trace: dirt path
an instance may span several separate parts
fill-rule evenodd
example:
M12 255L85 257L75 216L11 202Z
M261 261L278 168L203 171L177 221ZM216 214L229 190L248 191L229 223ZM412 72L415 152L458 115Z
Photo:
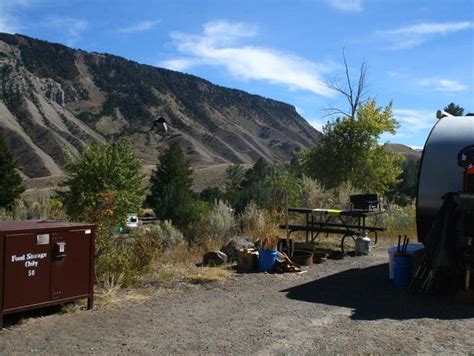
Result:
M340 353L344 354L363 353L450 353L466 354L474 351L474 306L454 305L449 298L414 296L393 287L388 281L385 248L380 249L370 257L351 257L309 267L307 273L299 275L237 274L226 280L155 298L142 304L129 304L115 310L98 310L31 318L27 322L7 328L0 333L0 350L5 354L41 353L46 354L131 354L273 354Z

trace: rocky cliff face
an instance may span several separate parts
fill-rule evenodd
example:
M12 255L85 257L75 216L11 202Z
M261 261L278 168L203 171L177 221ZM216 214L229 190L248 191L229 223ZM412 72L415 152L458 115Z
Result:
M155 164L160 152L173 141L179 141L193 165L211 165L225 163L252 163L261 157L271 162L288 160L294 150L311 147L316 144L319 133L297 114L293 106L240 91L221 87L194 76L141 64L111 55L85 52L19 35L0 34L0 129L14 153L21 170L28 178L63 174L63 167L70 155L77 155L88 144L96 142L110 142L121 137L130 137L144 164ZM168 119L170 130L166 136L160 137L150 132L153 119L163 115Z

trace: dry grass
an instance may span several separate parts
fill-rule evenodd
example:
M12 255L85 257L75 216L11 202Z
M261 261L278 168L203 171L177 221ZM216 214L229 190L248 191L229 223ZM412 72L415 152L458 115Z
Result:
M387 228L387 231L383 233L384 236L388 236L394 238L400 235L408 235L413 242L417 240L416 219L416 209L414 205L410 206L400 207L395 205L390 207L384 214L380 222L381 225Z
M139 303L140 304L145 302L155 296L156 292L149 289L142 289L144 288L136 289L115 289L107 290L99 287L95 294L95 307L99 309L113 309L127 302L133 303L135 304Z
M243 234L250 236L254 240L264 240L265 238L273 240L278 239L278 237L284 237L285 232L278 227L279 223L283 221L283 216L275 211L271 211L258 208L256 204L252 201L247 206L244 211L240 216Z
M83 310L85 310L87 306L87 301L85 300L77 300L79 301L68 303L66 304L61 307L62 312L67 313L74 313Z
M232 269L231 265L226 265L214 267L199 267L195 265L184 263L163 263L158 266L156 271L153 275L152 278L157 280L160 285L168 287L174 287L179 283L203 284L206 283L225 279L232 274Z
M64 177L65 176L58 175L54 176L50 176L38 178L29 179L29 178L25 179L25 184L28 190L29 189L43 189L50 188L52 189L57 187L59 183Z
M228 167L233 164L217 164L219 165L201 166L197 166L193 167L193 190L198 192L208 187L216 186L224 190L225 186L225 172ZM242 165L245 170L249 169L253 165L247 164Z
M199 283L203 283L221 280L232 274L232 267L230 264L214 267L207 267L199 266L202 260L202 256L207 252L220 249L226 241L225 239L210 239L201 245L189 246L183 243L179 244L169 251L164 254L157 265L155 266L153 274L151 278L162 284L169 285L173 285L178 282Z
M193 166L193 184L192 189L197 192L199 192L206 188L215 186L221 189L225 189L225 172L228 167L233 164L217 164L215 165ZM152 172L156 167L156 165L143 165L142 169L142 173L146 176L146 181L151 176ZM244 169L248 169L253 166L250 164L243 164Z
M208 187L216 186L224 190L225 184L225 170L232 164L215 164L217 165L193 166L193 190L199 192ZM25 179L27 190L23 195L24 198L33 202L38 197L50 196L61 180L65 176L49 176L45 177L30 179ZM156 166L155 164L147 164L142 166L142 172L146 177L147 182ZM249 164L243 164L244 169L249 169L253 165Z
M136 304L137 303L142 303L150 299L160 291L147 288L137 288L123 289L118 284L113 286L101 285L96 285L94 296L94 309L113 309L128 302ZM63 313L74 313L82 310L86 310L87 306L87 299L83 299L75 302L64 304L61 309Z
M169 249L159 260L153 267L152 272L145 275L136 282L136 287L126 289L122 288L122 284L119 278L110 279L101 285L96 287L96 304L98 308L114 308L126 302L137 303L142 303L154 297L167 290L171 290L175 289L179 286L195 284L201 284L221 280L231 275L233 268L231 264L215 267L203 267L199 266L203 255L207 251L220 249L225 241L221 240L209 240L206 244L191 246L181 243ZM76 306L71 305L67 311L73 312L85 307L80 305Z

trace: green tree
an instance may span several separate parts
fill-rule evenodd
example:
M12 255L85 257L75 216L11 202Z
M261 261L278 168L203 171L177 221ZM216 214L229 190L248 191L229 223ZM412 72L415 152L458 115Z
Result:
M296 176L295 172L291 171L285 166L276 165L271 168L270 173L266 176L264 181L267 195L265 207L272 210L278 210L285 209L285 195L289 206L295 206L298 202L298 197L300 190L300 184L301 180Z
M182 149L178 143L173 143L168 150L160 156L159 161L150 179L150 193L147 199L147 204L153 209L155 214L158 219L167 220L171 220L174 225L181 229L186 229L190 223L198 220L204 212L202 204L196 199L192 189L192 170L189 163L185 159Z
M208 187L202 190L199 194L200 199L209 203L214 204L214 202L220 200L223 196L223 192L218 188L220 187Z
M67 215L76 220L84 221L85 220L102 223L106 219L110 227L125 223L127 214L131 212L137 212L141 206L145 195L145 190L141 173L141 165L130 143L125 140L121 140L116 143L106 145L96 144L87 147L81 155L67 164L66 168L69 174L62 182L60 186L67 189L57 191L58 198L63 202Z
M448 113L454 116L463 116L464 112L464 108L460 107L461 106L454 104L456 103L451 102L450 104L446 106L443 110Z
M242 212L250 201L254 201L257 205L257 206L262 208L267 206L269 193L269 188L265 181L266 176L271 172L271 168L267 162L263 159L259 158L250 169L246 171L237 191L233 191L234 193L233 200L229 199L230 202L238 213Z
M394 188L389 192L388 197L395 202L400 205L405 205L411 203L415 199L416 195L417 182L418 176L419 164L419 160L408 158L402 165L402 169L403 171L399 177L400 182L394 186Z
M294 176L299 177L297 178L302 178L304 174L303 157L304 159L304 151L300 150L296 151L292 151L292 157L289 163L288 168Z
M402 157L389 152L382 146L378 142L380 135L386 132L394 134L398 124L393 115L391 103L384 108L377 106L375 99L368 99L357 109L355 117L349 116L339 118L333 122L328 122L323 128L323 135L318 146L309 151L306 156L304 162L306 174L317 179L327 188L334 188L345 182L350 181L357 188L362 190L380 193L385 193L391 186L397 182L397 178L401 172L400 165L403 159Z
M15 201L25 189L23 185L22 178L16 170L16 166L13 155L7 146L2 135L0 133L0 207L8 210L12 209Z
M246 171L242 185L243 188L247 188L253 184L262 181L270 172L270 167L266 161L262 158L259 158L255 163L252 168Z
M225 174L225 193L224 197L232 206L236 205L239 199L239 195L242 188L242 182L245 176L245 171L242 165L231 165L226 169Z
M229 190L233 190L235 191L241 189L241 185L243 180L245 176L245 171L242 165L231 165L226 169L225 174L225 181L226 191Z
M269 189L268 185L262 180L253 183L247 186L240 191L239 190L238 199L233 206L237 213L242 213L247 205L252 201L256 203L259 208L263 208L267 206L268 202L269 193L268 189Z
M327 188L333 188L350 181L355 188L376 193L384 193L397 182L397 178L401 172L400 166L404 157L389 152L377 142L381 135L386 132L394 134L399 125L393 115L392 103L385 107L378 107L375 99L366 98L366 83L367 69L364 61L360 67L358 79L355 85L352 80L344 52L343 54L346 82L345 86L334 84L329 86L345 98L349 107L349 111L338 108L329 108L329 113L341 116L333 122L328 122L323 128L323 135L320 140L320 144L305 155L303 164L307 175L317 179Z

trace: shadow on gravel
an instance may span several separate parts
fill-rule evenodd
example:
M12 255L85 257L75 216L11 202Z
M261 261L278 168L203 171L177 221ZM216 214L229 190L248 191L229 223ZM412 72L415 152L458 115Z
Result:
M56 305L54 306L50 306L18 313L10 314L4 316L4 328L8 328L20 324L25 320L32 318L38 318L60 313L62 306L60 305Z
M374 320L387 318L399 320L424 318L445 319L461 319L474 317L474 305L465 305L455 304L453 296L435 296L410 294L407 289L394 287L388 278L388 263L361 269L351 269L282 291L287 293L287 298L307 302L338 306L353 309L352 319L361 320Z

